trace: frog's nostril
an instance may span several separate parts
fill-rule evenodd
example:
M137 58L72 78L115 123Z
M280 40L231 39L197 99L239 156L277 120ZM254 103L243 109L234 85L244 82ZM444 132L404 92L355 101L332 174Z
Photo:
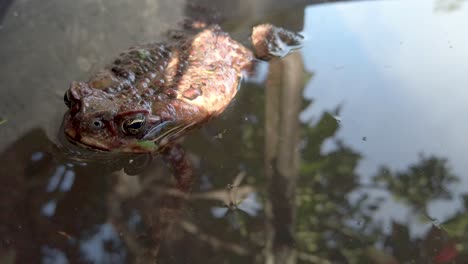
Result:
M104 123L103 121L99 119L95 119L92 123L93 124L93 128L96 129L100 129L104 127Z
M66 106L70 109L72 108L72 103L73 103L70 97L70 93L68 90L64 95L64 102Z

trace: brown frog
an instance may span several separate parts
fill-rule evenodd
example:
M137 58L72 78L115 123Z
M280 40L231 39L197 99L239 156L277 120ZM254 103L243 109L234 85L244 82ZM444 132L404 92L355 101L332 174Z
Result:
M133 153L156 152L168 143L223 112L230 103L236 94L243 74L250 71L255 60L267 60L273 57L281 57L300 46L303 39L302 35L268 24L259 25L253 28L251 37L254 53L234 40L217 25L211 25L200 22L195 22L181 30L172 32L171 37L164 43L156 43L136 46L119 55L109 67L93 75L88 82L72 82L64 97L65 102L69 109L64 118L64 131L69 140L79 145L98 150Z

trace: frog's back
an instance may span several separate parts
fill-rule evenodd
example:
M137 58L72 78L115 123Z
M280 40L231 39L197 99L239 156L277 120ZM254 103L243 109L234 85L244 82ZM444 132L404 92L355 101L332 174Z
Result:
M191 46L181 49L187 53L181 55L182 63L173 63L186 66L182 70L181 77L176 85L180 95L179 99L196 106L205 110L211 115L218 115L223 111L236 94L243 70L250 62L253 58L253 54L243 46L232 39L216 25L212 25L202 30L192 37L185 41L185 44ZM171 62L168 69L171 70ZM177 45L174 50L177 50Z
M103 78L98 75L92 78L90 82L93 88L101 88L110 93L132 95L136 99L147 100L141 103L149 106L164 99L180 100L178 106L186 104L185 108L190 108L191 119L196 119L195 113L215 116L221 113L236 94L243 68L253 59L253 54L246 48L234 40L217 25L210 25L205 27L172 32L166 42L146 44L133 47L118 56L109 68L112 76ZM160 107L159 103L154 107Z

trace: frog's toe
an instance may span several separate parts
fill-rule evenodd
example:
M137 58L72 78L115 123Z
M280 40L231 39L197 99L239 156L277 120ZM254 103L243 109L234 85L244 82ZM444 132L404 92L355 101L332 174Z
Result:
M292 51L296 49L301 48L304 38L301 34L268 24L261 24L253 28L252 35L252 41L256 57L263 60L267 60L273 57L284 57Z

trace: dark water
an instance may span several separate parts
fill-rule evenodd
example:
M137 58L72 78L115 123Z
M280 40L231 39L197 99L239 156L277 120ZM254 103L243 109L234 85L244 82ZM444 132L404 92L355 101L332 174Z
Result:
M350 2L303 7L300 1L290 3L290 8L267 1L218 3L220 12L226 14L225 28L241 39L255 22L267 21L304 32L308 39L302 51L270 64L265 84L245 84L233 103L223 116L187 137L182 144L185 155L172 162L155 157L148 166L139 166L146 157L104 157L80 152L81 160L61 147L57 136L65 107L61 98L71 80L85 79L88 74L108 62L112 56L133 43L157 39L158 34L180 21L188 9L185 1L108 1L57 1L45 4L26 1L7 1L0 5L0 220L0 263L155 263L255 263L468 263L468 185L466 156L467 148L465 115L468 111L467 75L468 61L467 6L458 0ZM168 164L180 165L173 171Z

